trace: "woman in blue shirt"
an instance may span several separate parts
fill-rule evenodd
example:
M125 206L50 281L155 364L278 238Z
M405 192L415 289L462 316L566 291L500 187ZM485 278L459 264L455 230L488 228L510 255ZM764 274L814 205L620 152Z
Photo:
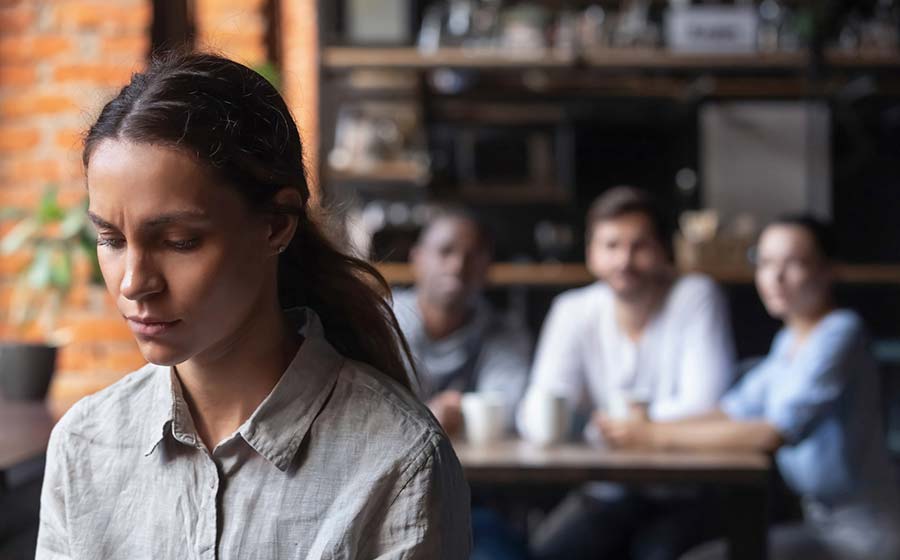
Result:
M769 313L786 324L774 340L770 354L724 397L717 411L680 422L656 423L642 419L619 421L604 419L601 428L607 440L616 446L706 450L727 449L773 452L780 471L789 487L802 498L804 523L775 527L769 535L771 558L863 559L891 559L900 557L900 519L897 486L884 443L879 403L877 366L869 351L862 320L853 311L835 308L832 297L832 267L833 242L828 228L813 218L801 216L779 219L763 230L757 247L756 286ZM688 554L691 559L725 557L724 543L712 543Z

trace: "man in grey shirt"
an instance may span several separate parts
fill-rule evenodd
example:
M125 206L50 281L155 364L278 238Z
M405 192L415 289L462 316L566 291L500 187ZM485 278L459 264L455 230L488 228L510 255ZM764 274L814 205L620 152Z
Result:
M492 240L485 227L463 208L448 207L439 210L422 232L410 255L415 282L415 288L395 291L394 310L414 356L420 379L420 394L448 434L452 435L459 430L462 419L460 404L462 393L469 391L490 391L503 394L510 420L526 386L531 354L531 339L526 329L500 316L484 298L483 290L492 256Z

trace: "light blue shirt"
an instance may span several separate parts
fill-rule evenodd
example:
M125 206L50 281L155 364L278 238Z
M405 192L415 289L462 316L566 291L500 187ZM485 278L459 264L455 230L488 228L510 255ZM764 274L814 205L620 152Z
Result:
M763 419L774 425L786 442L775 455L781 474L790 488L805 498L836 506L853 502L896 508L897 490L883 435L877 365L869 350L863 324L858 315L848 310L836 310L827 315L800 346L795 346L794 333L786 328L779 332L766 359L746 375L741 382L724 397L721 409L734 419Z

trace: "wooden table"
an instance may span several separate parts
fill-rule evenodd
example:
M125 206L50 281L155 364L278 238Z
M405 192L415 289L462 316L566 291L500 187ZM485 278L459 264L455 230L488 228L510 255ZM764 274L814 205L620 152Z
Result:
M55 422L50 410L44 402L13 402L0 400L0 488L16 485L23 477L33 474L35 461L40 461L46 451L50 433Z
M730 557L734 559L765 559L767 543L767 490L772 460L766 455L754 453L702 453L643 451L616 451L580 444L566 444L542 448L516 440L510 440L482 447L471 446L462 441L454 441L454 448L466 473L468 481L474 486L505 487L547 485L564 485L575 486L594 481L611 481L637 485L658 483L714 485L727 488L728 530Z

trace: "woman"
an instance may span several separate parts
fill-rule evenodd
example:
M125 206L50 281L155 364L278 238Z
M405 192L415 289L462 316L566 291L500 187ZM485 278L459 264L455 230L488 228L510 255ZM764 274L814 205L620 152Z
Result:
M50 437L37 558L237 558L466 558L469 548L468 489L448 440L425 407L413 398L404 364L408 351L386 299L387 287L373 267L339 252L329 243L311 217L298 130L281 96L264 78L240 64L209 54L188 54L155 62L108 103L87 135L83 154L92 220L98 231L98 256L106 285L149 364L103 391L80 401L64 416Z
M705 450L726 449L773 452L783 478L802 499L805 522L799 525L775 527L769 534L771 558L862 559L894 559L900 557L898 542L898 493L882 435L876 365L867 347L862 321L853 311L835 308L832 297L832 241L828 228L810 217L787 217L774 222L762 232L757 248L756 285L768 312L786 324L776 337L769 356L724 397L717 412L679 422L653 423L643 419L620 421L601 419L601 431L616 446ZM692 553L690 558L725 558L725 544L714 543Z

